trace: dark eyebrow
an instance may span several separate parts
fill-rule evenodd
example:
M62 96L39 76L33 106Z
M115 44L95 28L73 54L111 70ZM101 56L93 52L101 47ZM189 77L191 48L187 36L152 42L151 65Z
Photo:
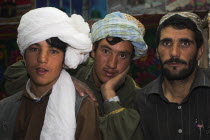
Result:
M106 45L102 45L99 47L104 48L110 50L111 50L113 49ZM118 52L122 54L123 53L127 54L131 54L133 52L123 51Z
M39 47L40 47L42 46L38 43L33 43L35 44L31 44ZM49 45L49 48L56 48L57 50L57 48L51 45Z
M38 47L42 46L38 43L35 43L31 45L40 46Z
M187 38L182 38L181 37L180 42L189 42L193 43L193 40L191 40Z
M160 40L160 43L168 41L167 42L171 41L170 42L173 40L170 38L164 38Z
M111 48L106 45L102 45L99 47L105 48L111 50L113 50Z

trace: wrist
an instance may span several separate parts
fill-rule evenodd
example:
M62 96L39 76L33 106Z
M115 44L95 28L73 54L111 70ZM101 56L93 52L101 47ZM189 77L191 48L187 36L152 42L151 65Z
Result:
M111 98L116 96L116 92L113 90L103 90L101 91L102 93L103 99L106 100L110 99Z
M108 99L105 100L105 102L120 102L120 100L118 96L113 96L115 97L112 97Z

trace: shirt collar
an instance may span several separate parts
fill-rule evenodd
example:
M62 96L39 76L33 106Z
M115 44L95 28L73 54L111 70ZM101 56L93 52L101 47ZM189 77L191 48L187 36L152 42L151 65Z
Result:
M210 69L204 69L198 68L197 72L196 73L194 81L192 85L191 90L192 90L198 87L210 87ZM163 77L161 74L159 77L146 86L145 87L147 91L144 92L149 95L152 94L156 94L161 95L163 94L162 87Z
M29 79L26 84L26 90L25 94L29 95L26 97L28 97L38 102L39 101L46 95L48 94L51 89L51 88L45 93L40 97L38 97L33 93L30 91L30 86L31 80Z
M162 83L163 79L161 74L160 76L149 84L145 86L145 90L146 89L145 93L149 95L152 94L159 94L159 95L163 93L162 90Z
M210 87L210 69L206 69L198 68L197 72L196 73L194 81L191 89L193 90L194 88L201 87L201 86L204 87Z

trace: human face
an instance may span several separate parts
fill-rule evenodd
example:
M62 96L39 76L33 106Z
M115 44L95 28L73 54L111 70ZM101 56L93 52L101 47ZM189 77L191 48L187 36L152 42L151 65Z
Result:
M110 45L106 40L107 39L102 39L99 43L97 49L91 52L91 54L95 61L93 71L95 84L98 86L106 82L112 78L116 76L125 70L129 65L130 64L133 50L133 46L130 41L122 41L114 45Z
M64 56L64 53L60 50L56 48L49 45L48 44L46 41L43 41L36 43L28 47L26 51L25 56L26 67L27 71L30 76L32 86L38 87L42 87L48 89L50 89L54 84L57 80L59 76L62 69Z
M195 69L197 64L197 62L200 58L203 50L203 48L197 48L194 37L194 33L191 30L187 29L174 29L174 28L170 26L165 28L161 31L160 38L160 42L158 46L157 51L159 57L162 64L163 71L163 75L169 80L183 80L190 76Z

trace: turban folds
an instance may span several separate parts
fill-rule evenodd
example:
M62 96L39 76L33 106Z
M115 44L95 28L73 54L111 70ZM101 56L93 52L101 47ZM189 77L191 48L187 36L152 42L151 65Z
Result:
M91 31L91 35L93 43L107 37L107 36L114 37L118 37L123 39L124 40L132 41L130 42L134 45L135 53L134 59L137 59L141 57L142 56L144 56L148 48L143 38L145 31L145 29L142 23L140 22L135 18L130 15L124 13L118 12L114 12L110 14L109 14L103 19L98 21L92 25Z
M52 7L47 7L43 8L39 8L34 10L29 11L29 12L22 16L18 29L18 35L17 42L20 50L23 56L24 51L31 45L38 42L43 41L52 37L57 37L61 40L69 45L67 49L64 62L67 67L71 68L75 68L81 63L85 61L89 55L89 53L92 49L92 43L90 38L89 35L90 30L88 25L81 16L73 14L70 18L68 15L60 10Z

